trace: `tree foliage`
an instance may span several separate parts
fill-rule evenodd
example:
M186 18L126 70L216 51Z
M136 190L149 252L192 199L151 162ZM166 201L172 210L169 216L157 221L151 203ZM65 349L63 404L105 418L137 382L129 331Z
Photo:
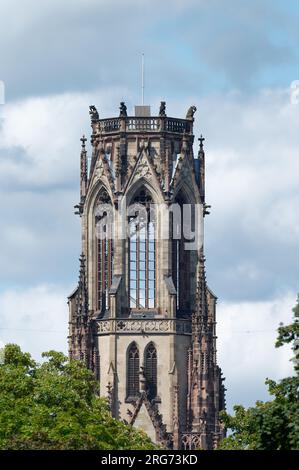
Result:
M41 364L36 363L28 353L23 353L17 345L9 344L4 348L0 370L0 449L10 449L14 450L29 449L65 449L69 450L84 449L105 449L109 450L136 449L154 449L155 447L145 433L112 418L105 399L99 397L99 388L91 372L80 361L70 361L61 353L50 351L43 354L45 361Z
M246 409L242 406L238 405L234 407L235 414L232 416L224 412L222 416L223 421L227 428L231 430L232 434L221 442L221 449L233 450L242 449L265 450L299 450L299 296L297 302L293 310L294 316L293 322L289 325L283 325L282 323L278 329L278 337L276 343L276 347L280 347L286 344L292 344L292 348L294 355L291 360L294 362L294 376L285 378L278 382L267 379L266 383L273 400L266 402L256 401L256 406Z

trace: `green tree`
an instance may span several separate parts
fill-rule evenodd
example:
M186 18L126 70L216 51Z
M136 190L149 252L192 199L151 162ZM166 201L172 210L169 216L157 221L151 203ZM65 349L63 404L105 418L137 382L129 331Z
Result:
M231 430L231 435L222 441L220 448L230 450L244 449L263 450L299 450L299 296L297 302L293 310L294 316L293 322L289 325L284 326L282 323L278 329L278 337L275 346L280 347L286 344L292 344L292 348L294 355L291 360L294 362L294 376L285 378L278 382L268 379L266 381L271 396L273 396L273 400L266 402L257 401L255 407L251 407L247 409L239 405L234 407L235 414L232 416L226 413L222 413L222 418L226 427Z
M80 361L70 361L61 353L53 351L42 354L46 361L41 364L36 363L28 353L23 353L17 345L7 344L2 352L2 359L0 367L0 450L11 449L15 450L26 449L95 449L119 450L126 449L155 449L154 445L145 433L112 418L105 399L99 397L99 388L91 372Z

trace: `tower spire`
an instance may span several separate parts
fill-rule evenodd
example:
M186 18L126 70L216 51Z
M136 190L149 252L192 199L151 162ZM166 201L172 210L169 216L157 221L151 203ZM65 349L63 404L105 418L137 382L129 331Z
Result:
M191 407L188 414L191 418L189 424L191 431L199 434L202 448L212 449L223 435L224 430L220 428L218 413L221 408L221 404L217 402L217 398L224 402L224 390L221 379L221 371L216 362L215 329L215 314L211 312L208 303L208 288L206 283L205 264L205 258L201 250L199 262L197 296L197 308L192 317L192 340L191 359L192 365L190 369L191 376L189 382L189 389L188 394L190 398L189 402Z
M87 139L84 134L80 139L81 143L80 165L80 193L81 201L80 200L81 204L86 195L87 185L88 169L87 158L86 143Z
M198 139L199 143L200 142L199 154L200 153L204 152L203 147L203 143L205 140L205 139L202 135L202 133Z
M199 145L198 157L199 165L199 186L201 198L204 205L205 207L205 154L203 142L205 141L205 138L201 134L199 138L198 137ZM204 211L204 215L210 213Z

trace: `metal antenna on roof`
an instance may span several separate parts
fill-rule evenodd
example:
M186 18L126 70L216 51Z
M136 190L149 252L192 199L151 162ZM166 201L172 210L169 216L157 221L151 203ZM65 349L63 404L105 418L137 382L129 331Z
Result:
M142 105L144 105L144 53L142 53Z

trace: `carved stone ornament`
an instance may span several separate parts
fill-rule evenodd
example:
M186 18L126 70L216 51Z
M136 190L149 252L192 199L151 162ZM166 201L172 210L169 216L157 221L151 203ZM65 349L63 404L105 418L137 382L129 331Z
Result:
M188 110L186 115L186 119L194 119L194 115L197 109L195 106L191 106Z
M138 164L134 174L134 179L138 179L143 177L146 178L151 178L152 174L148 161L145 155L142 155L142 156Z

